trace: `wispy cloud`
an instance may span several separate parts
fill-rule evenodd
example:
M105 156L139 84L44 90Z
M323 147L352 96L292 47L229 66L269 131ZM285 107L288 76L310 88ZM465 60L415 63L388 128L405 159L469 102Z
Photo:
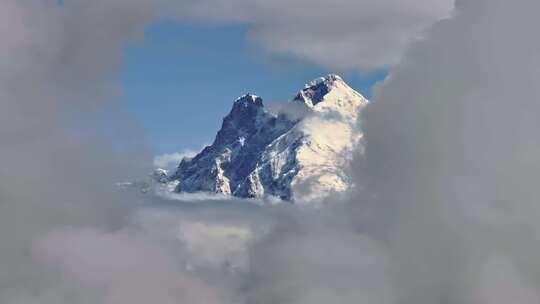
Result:
M165 154L159 155L154 158L154 166L158 168L169 170L173 169L179 165L181 161L185 158L190 158L196 155L198 152L194 150L185 150L180 153L175 153Z
M330 2L322 0L278 0L274 1L258 0L203 0L201 1L185 1L179 4L178 14L183 17L205 23L232 24L245 24L248 29L248 39L263 50L271 54L287 55L330 68L342 70L368 70L388 67L397 64L406 47L416 35L435 22L449 15L453 8L453 0L381 0L377 1L367 0L339 0Z

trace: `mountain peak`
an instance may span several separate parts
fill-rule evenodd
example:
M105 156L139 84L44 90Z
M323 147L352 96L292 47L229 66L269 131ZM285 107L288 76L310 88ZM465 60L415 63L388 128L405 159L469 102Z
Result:
M334 89L340 86L348 88L348 86L339 75L333 74L326 75L328 76L318 78L312 81L305 85L304 89L299 92L293 100L302 102L311 108L320 102L323 101L324 97Z
M336 74L328 74L327 76L321 77L318 78L312 81L305 85L305 89L313 88L319 86L323 85L328 87L333 86L334 82L339 81L343 82L343 78Z
M222 126L216 137L214 144L221 145L231 144L231 142L235 142L241 138L256 133L260 124L260 120L264 120L266 111L265 111L262 98L248 93L236 99L229 114L224 118Z
M237 98L234 103L235 106L240 105L244 107L247 107L251 105L262 106L262 98L256 95L249 93L247 93Z
M258 96L249 93L244 95L243 95L236 99L230 112L227 117L234 119L238 119L242 120L251 117L255 117L259 112L263 110L264 107L262 98Z
M344 167L357 144L361 144L362 133L356 126L358 114L368 101L345 83L339 75L331 74L311 82L295 97L293 107L284 106L283 113L299 111L301 115L294 119L286 115L279 115L265 110L262 99L252 94L244 94L236 100L230 113L223 119L223 123L212 145L204 149L194 158L182 161L175 173L168 179L168 183L178 192L212 192L241 197L276 197L286 200L311 201L332 193L344 192L352 186L349 181Z

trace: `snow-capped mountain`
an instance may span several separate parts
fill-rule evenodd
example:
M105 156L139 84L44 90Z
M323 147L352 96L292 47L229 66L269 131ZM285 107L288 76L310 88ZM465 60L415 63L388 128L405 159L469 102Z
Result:
M163 171L159 171L159 180L175 192L207 192L247 198L276 197L286 200L309 201L323 197L333 192L344 192L352 186L344 169L353 149L361 144L362 134L357 127L358 113L369 103L364 97L350 87L338 75L328 75L306 85L293 100L273 111L264 107L262 98L251 94L246 94L235 101L229 114L224 118L222 126L213 143L205 148L193 158L184 158L174 173L166 175Z

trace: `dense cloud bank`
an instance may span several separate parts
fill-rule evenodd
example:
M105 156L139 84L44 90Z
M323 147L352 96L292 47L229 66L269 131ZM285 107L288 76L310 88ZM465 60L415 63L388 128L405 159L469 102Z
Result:
M117 123L113 125L101 112L105 100L115 94L111 73L121 54L122 37L129 37L137 33L137 26L128 22L123 26L106 25L114 21L98 12L92 17L70 15L43 1L19 1L1 0L0 14L3 21L0 27L0 140L0 253L0 303L77 303L79 298L91 301L89 295L79 296L78 286L68 283L57 269L51 269L33 258L32 244L40 239L49 231L66 227L98 227L104 231L114 230L124 225L126 198L119 195L112 185L125 174L129 176L138 174L137 164L146 160L144 151L133 145L130 138L139 137L137 131L112 103L108 110L114 113ZM132 156L118 157L105 133L107 128L116 128L123 137L126 154L137 150ZM114 28L119 32L96 33L90 23L98 23L99 15L103 26Z
M0 15L10 26L0 28L0 98L2 106L0 113L0 291L0 303L76 304L81 303L129 304L148 303L341 303L356 302L380 304L487 303L539 303L538 239L540 235L537 179L540 165L539 112L540 40L529 32L540 25L535 15L540 6L536 1L471 0L458 2L456 15L435 25L410 49L377 94L361 122L367 136L367 151L353 162L355 177L362 190L351 194L349 201L318 209L304 209L293 206L258 206L241 201L181 203L147 196L140 197L113 188L115 183L149 171L151 159L135 140L141 135L121 110L113 75L121 57L121 46L139 37L143 29L171 3L138 1L75 1L60 7L56 3L0 0ZM111 128L119 130L114 139L123 138L120 149L111 143ZM352 56L349 65L363 65ZM112 122L103 111L114 111Z
M540 8L540 3L536 1L458 1L458 12L453 19L441 22L430 30L425 40L414 45L380 91L366 118L368 172L392 225L388 234L395 267L395 283L400 303L535 303L539 301L539 271L537 259L539 248L536 243L540 230L538 219L540 214L538 182L540 162L539 88L536 83L540 77L540 40L529 32L540 24L534 13Z

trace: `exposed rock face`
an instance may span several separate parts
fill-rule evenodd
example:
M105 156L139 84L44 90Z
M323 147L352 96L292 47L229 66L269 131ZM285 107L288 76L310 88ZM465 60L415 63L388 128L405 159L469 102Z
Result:
M329 75L309 83L288 105L297 112L299 106L304 114L300 116L289 114L287 108L278 113L272 113L264 108L262 99L249 93L236 100L230 113L224 118L222 126L213 143L193 158L182 160L176 171L168 177L168 182L176 184L175 192L210 192L249 198L272 196L285 200L308 201L323 197L333 192L341 192L347 190L351 185L344 169L353 149L361 142L362 134L356 126L358 113L369 102L350 87L338 75Z

